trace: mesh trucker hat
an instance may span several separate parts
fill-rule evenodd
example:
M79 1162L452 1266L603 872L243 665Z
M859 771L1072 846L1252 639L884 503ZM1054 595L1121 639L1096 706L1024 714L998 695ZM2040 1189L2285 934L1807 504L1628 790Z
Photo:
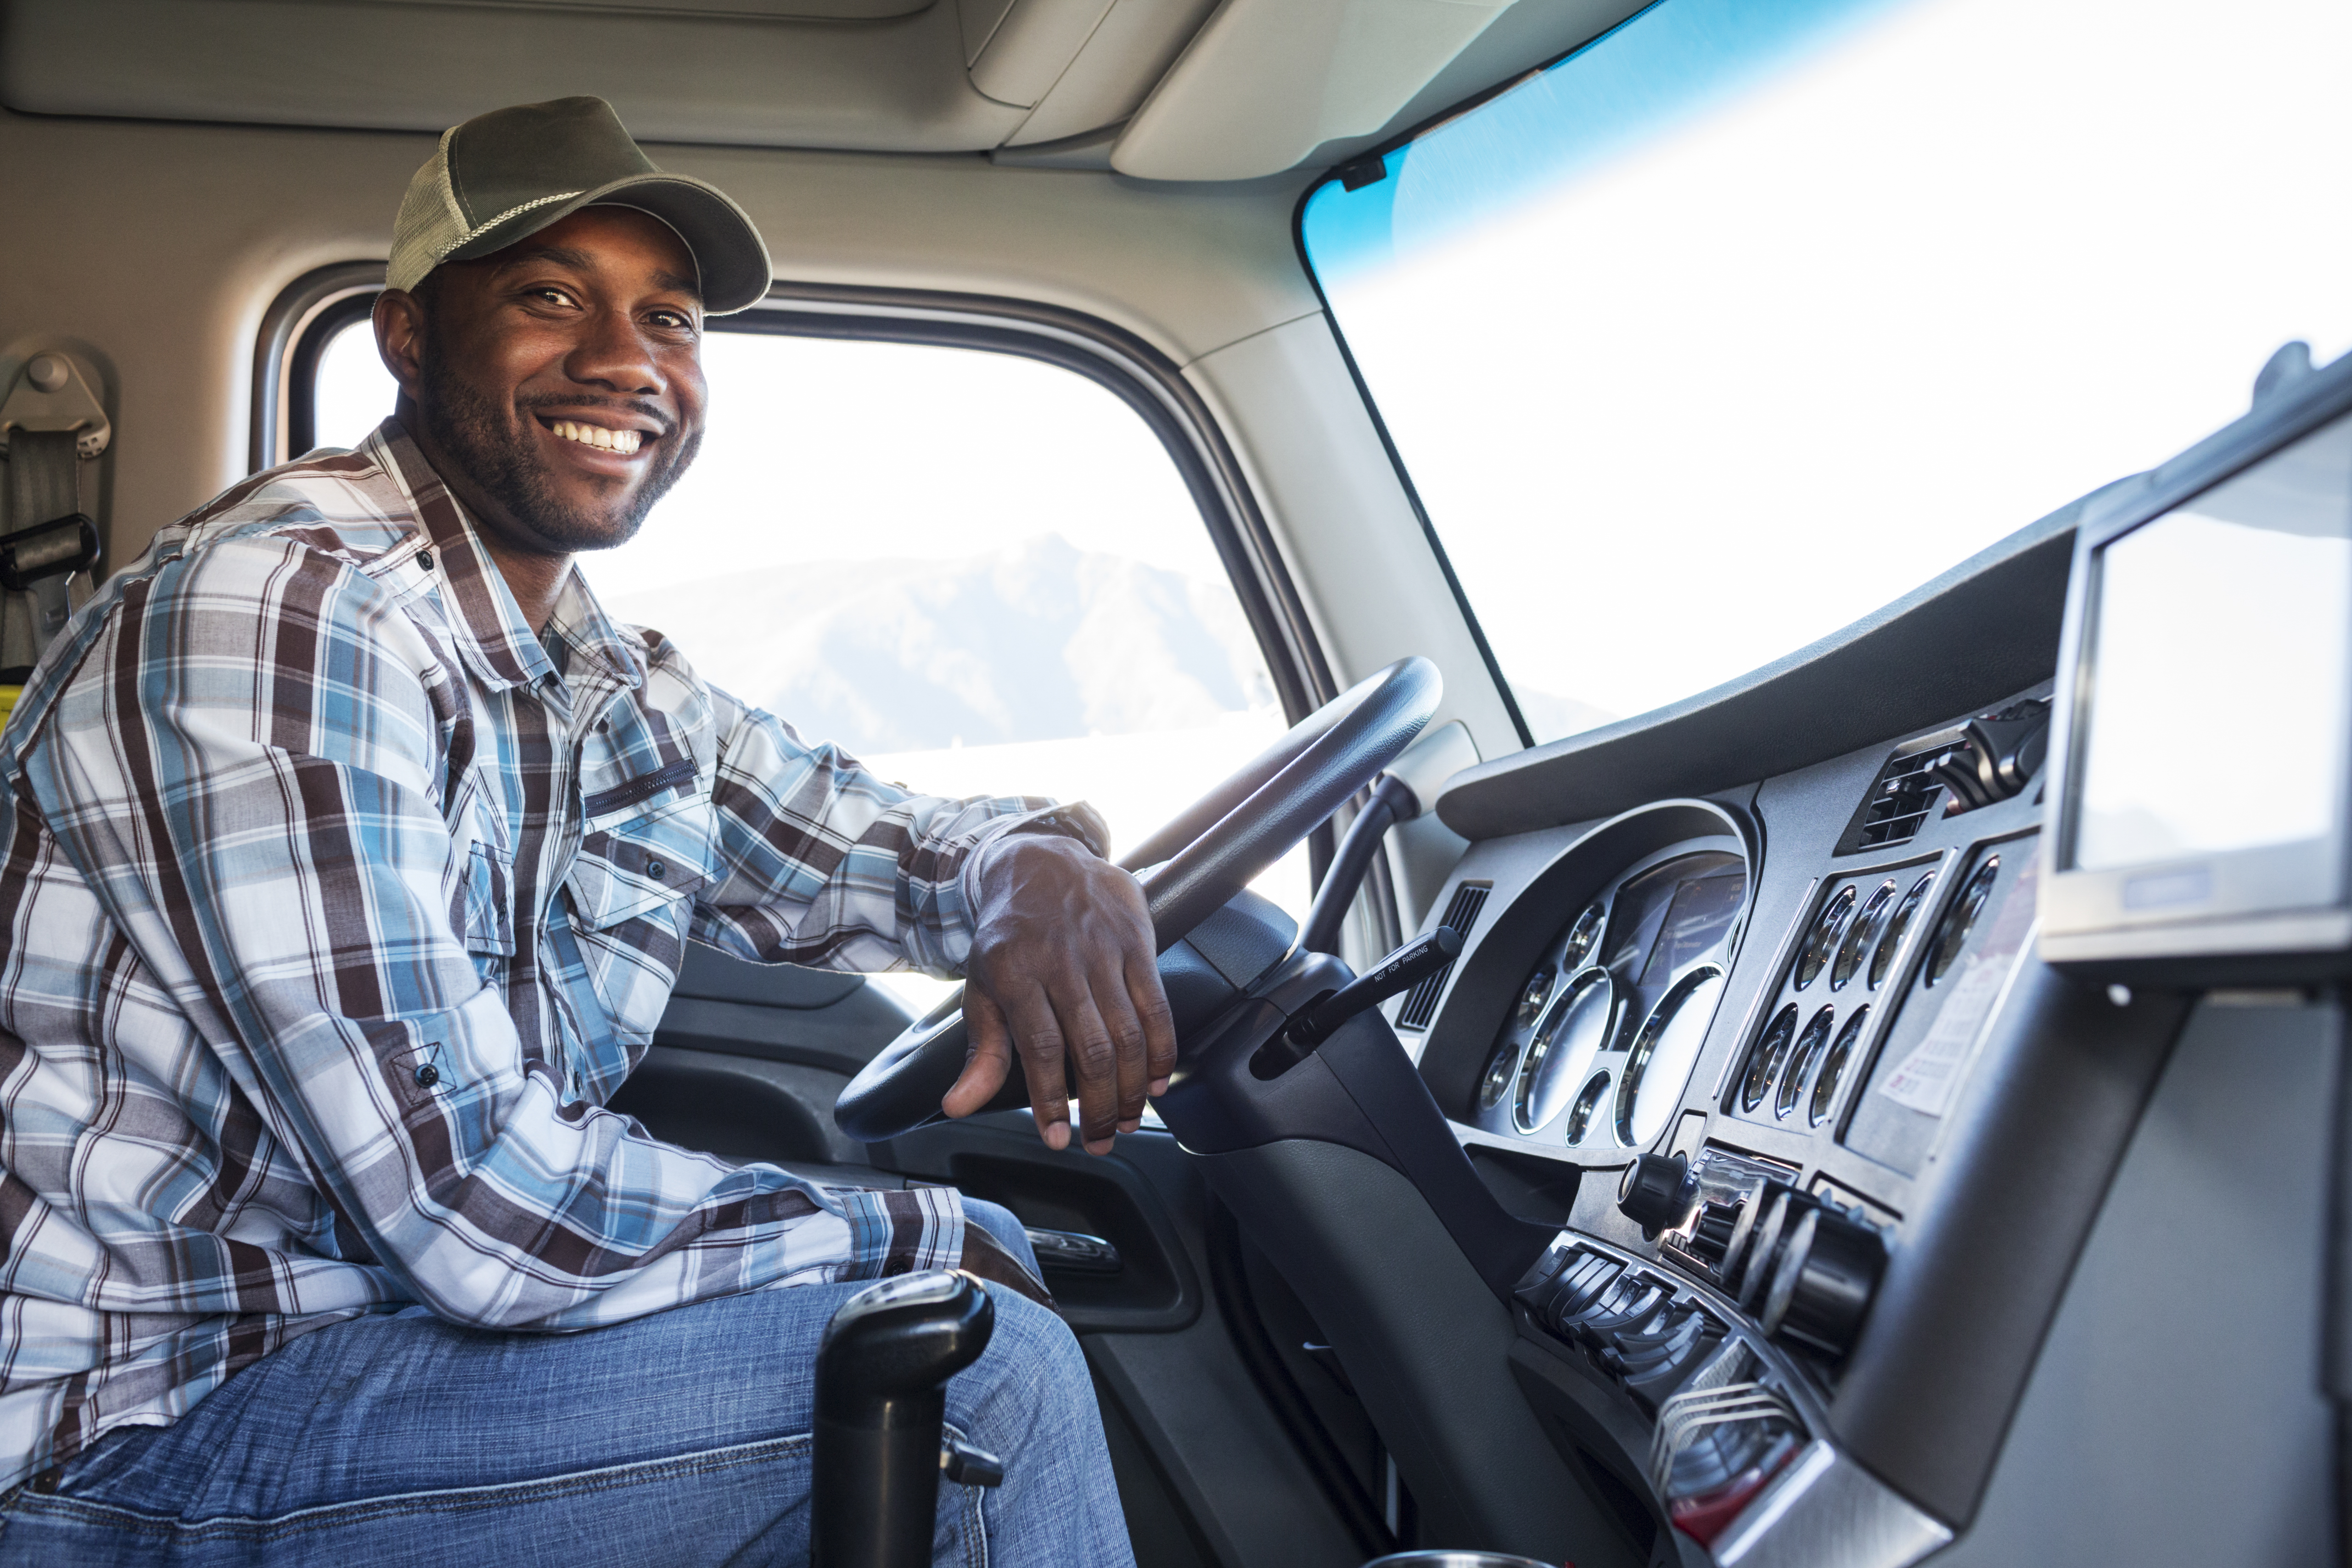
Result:
M488 256L589 205L615 205L636 208L659 218L677 233L697 260L705 310L715 315L743 310L764 295L772 281L771 261L752 220L731 199L705 182L659 170L648 160L604 99L584 96L499 109L445 131L436 153L414 175L397 215L387 285L406 290L443 262Z

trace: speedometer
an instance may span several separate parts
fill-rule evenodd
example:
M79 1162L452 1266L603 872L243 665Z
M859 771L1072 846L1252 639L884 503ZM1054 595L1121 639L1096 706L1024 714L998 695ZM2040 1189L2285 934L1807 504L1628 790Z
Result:
M1474 1124L1489 1132L1609 1159L1613 1152L1649 1145L1674 1121L1706 1041L1748 907L1751 871L1747 838L1735 818L1710 803L1686 802L1636 812L1583 837L1522 893L1496 924L1499 937L1540 920L1550 933L1524 948L1475 1077L1454 1078ZM1827 961L1845 933L1843 924L1823 955Z

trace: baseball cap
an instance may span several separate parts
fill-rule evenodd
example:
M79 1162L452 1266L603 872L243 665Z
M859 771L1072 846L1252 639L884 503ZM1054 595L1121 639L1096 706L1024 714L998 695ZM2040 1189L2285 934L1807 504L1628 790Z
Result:
M438 264L490 255L587 205L622 205L642 210L663 221L679 236L696 259L706 312L719 315L745 309L764 295L773 279L768 251L750 216L730 198L705 182L659 170L645 155L605 100L582 95L492 110L449 129L411 181L396 218L387 277L388 287L410 289Z

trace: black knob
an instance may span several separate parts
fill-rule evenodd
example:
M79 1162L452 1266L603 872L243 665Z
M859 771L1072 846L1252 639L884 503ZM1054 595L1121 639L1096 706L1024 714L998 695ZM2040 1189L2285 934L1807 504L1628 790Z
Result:
M1708 1201L1701 1205L1686 1249L1711 1268L1719 1272L1724 1268L1744 1205L1741 1202L1722 1203Z
M971 1276L944 1269L890 1279L856 1294L837 1310L822 1337L815 1365L813 1479L813 1562L824 1568L922 1568L929 1563L940 1473L945 1382L981 1356L993 1331L993 1306L985 1289Z
M1683 1152L1667 1155L1643 1153L1626 1172L1621 1183L1618 1203L1621 1212L1642 1226L1648 1236L1682 1228L1698 1205L1700 1184Z
M1858 1336L1885 1262L1885 1242L1876 1228L1826 1205L1809 1207L1796 1216L1781 1247L1761 1306L1760 1323L1767 1334L1842 1359Z

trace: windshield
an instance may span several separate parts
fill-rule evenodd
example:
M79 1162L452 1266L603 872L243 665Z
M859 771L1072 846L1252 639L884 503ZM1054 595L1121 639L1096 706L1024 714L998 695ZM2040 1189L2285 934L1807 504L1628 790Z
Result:
M1299 220L1306 258L1536 742L1688 698L1832 632L2084 492L2157 462L2242 412L2255 372L2282 342L2304 338L2322 362L2352 344L2352 100L2336 78L2352 49L2352 8L2336 0L2241 0L2228 6L2099 0L1662 0L1613 32L1373 163L1350 165L1309 193Z

